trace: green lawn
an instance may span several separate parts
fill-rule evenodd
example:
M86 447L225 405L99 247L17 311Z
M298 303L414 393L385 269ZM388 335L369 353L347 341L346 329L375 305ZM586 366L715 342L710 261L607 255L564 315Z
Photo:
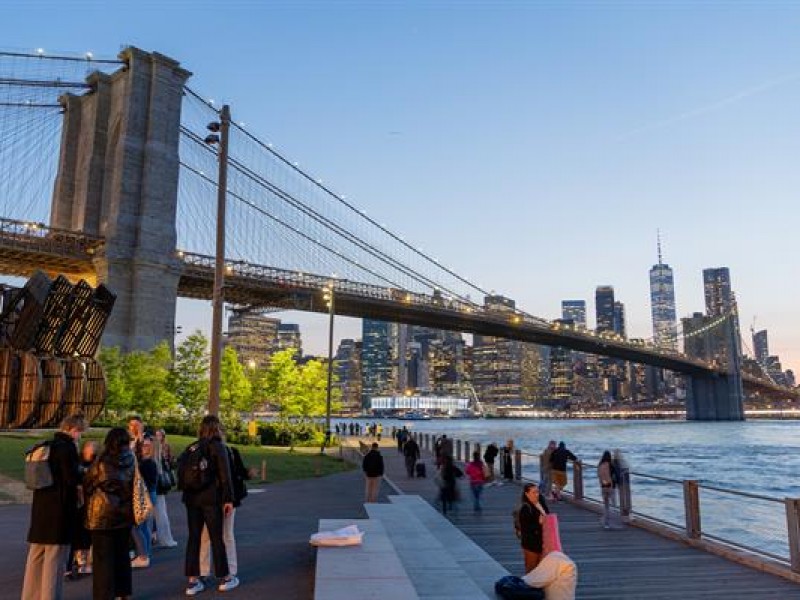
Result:
M355 467L334 457L337 452L335 448L329 451L330 456L321 456L318 448L296 448L294 452L289 452L287 448L250 446L237 446L247 467L256 470L256 476L251 483L261 482L262 461L266 461L266 483L273 483L287 480L317 477L350 470ZM38 441L52 438L52 434L43 435L39 431L35 434L17 433L0 433L0 474L20 481L23 476L25 450ZM168 440L176 456L195 439L189 437L170 435ZM90 430L83 436L84 440L89 439L102 440L106 431L98 430Z

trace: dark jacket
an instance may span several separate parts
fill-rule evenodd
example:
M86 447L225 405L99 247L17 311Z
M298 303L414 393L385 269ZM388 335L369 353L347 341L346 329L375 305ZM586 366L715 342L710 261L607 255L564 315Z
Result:
M409 438L405 443L403 447L403 453L406 458L420 459L420 453L419 446L413 438Z
M231 463L227 446L218 438L207 439L206 449L213 479L213 484L202 490L196 491L183 490L182 500L185 504L192 507L222 505L234 502L234 495L231 471Z
M541 512L532 504L526 498L520 507L519 514L520 538L522 547L526 550L539 553L542 551L543 539L542 527L540 521ZM539 501L546 514L550 512L542 495L540 495Z
M483 457L485 461L490 464L493 464L499 452L498 446L492 443L488 445L484 453Z
M362 469L367 477L376 477L384 475L384 465L382 456L378 450L370 450L365 456L362 462Z
M567 460L577 461L577 457L565 447L560 446L551 454L550 462L553 470L562 472L566 472L567 468Z
M244 464L238 449L232 446L228 446L230 457L232 482L233 486L233 501L234 507L239 507L242 501L247 495L247 488L245 482L251 478Z
M141 459L139 463L139 470L149 492L155 491L157 487L158 477L158 470L156 462L152 459Z
M78 517L77 496L77 487L80 483L79 468L79 458L76 446L71 436L62 432L56 432L50 447L49 462L54 482L52 486L34 491L30 526L27 539L29 543L66 545L71 543Z
M131 527L134 522L132 501L134 473L134 455L128 448L117 456L103 454L88 471L84 478L84 489L87 496L86 517L86 528L90 530L107 530Z

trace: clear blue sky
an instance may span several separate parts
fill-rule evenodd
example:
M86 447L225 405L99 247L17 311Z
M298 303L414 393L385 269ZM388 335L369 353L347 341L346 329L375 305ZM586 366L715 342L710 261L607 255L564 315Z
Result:
M595 285L612 284L627 308L629 336L651 337L648 272L656 257L656 228L662 231L665 259L675 271L679 317L703 309L701 269L714 266L729 266L748 343L750 323L769 330L771 351L780 355L785 366L800 371L800 284L797 247L800 133L800 2L262 2L3 2L3 46L7 48L85 51L108 57L129 44L171 55L193 72L192 87L233 105L235 117L374 216L473 280L513 298L527 311L549 318L559 317L561 299L585 298L593 313ZM324 319L292 314L286 320L303 322L307 351L325 353ZM184 329L208 325L208 310L185 302L178 319ZM358 338L358 322L341 320L339 333Z

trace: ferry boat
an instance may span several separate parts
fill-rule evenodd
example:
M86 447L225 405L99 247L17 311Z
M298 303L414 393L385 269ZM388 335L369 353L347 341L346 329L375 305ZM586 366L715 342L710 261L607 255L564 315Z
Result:
M401 420L430 420L431 416L425 412L412 410L401 414L398 418Z

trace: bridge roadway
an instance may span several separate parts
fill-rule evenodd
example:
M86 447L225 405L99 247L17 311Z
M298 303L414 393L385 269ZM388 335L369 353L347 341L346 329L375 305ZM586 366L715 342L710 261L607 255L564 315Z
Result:
M575 331L520 312L486 310L480 305L446 297L414 293L403 290L229 260L226 269L225 297L228 302L245 305L278 307L326 314L328 310L323 298L323 287L334 284L336 315L375 319L511 339L537 344L562 347L654 366L690 375L725 375L724 369L681 355L659 350L629 341L605 337L590 331ZM103 239L43 225L0 218L0 274L29 276L38 269L51 273L58 272L77 279L82 277L94 285L96 276L93 260L103 249ZM214 257L182 251L177 251L174 266L181 272L178 296L211 300L214 275ZM743 374L745 388L792 396L799 394L749 374Z
M800 600L800 585L775 575L768 574L633 526L612 530L603 530L598 514L565 502L550 505L559 518L563 550L577 563L579 576L577 600L692 600L696 599L757 600ZM512 574L521 575L524 570L522 552L513 530L512 510L520 500L521 486L514 484L484 488L482 501L483 511L479 516L473 513L469 491L465 482L460 481L462 500L458 512L450 516L450 521ZM382 447L386 475L402 493L418 495L434 505L437 489L433 482L432 455L423 450L423 456L428 468L428 479L407 478L402 457L394 449Z

